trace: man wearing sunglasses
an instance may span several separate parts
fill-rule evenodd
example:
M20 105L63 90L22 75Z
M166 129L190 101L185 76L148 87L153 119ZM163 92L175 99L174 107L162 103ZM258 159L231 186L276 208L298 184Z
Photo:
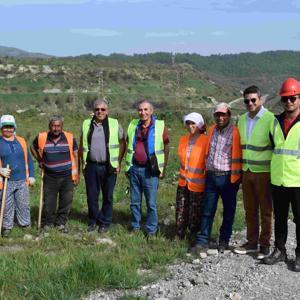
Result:
M291 268L296 272L300 272L300 111L299 107L300 103L300 84L295 78L289 78L283 82L280 92L281 102L285 112L276 116L271 128L272 135L275 147L273 151L271 165L271 172L272 196L274 209L275 223L275 246L274 250L270 256L265 258L263 262L270 265L287 259L285 246L288 232L288 219L290 202L296 226L296 234L297 246L295 250L296 258Z
M242 149L243 163L242 185L244 205L247 229L247 243L235 248L234 252L238 254L257 253L257 258L261 259L268 255L270 251L271 226L272 218L272 204L270 188L270 165L273 146L270 136L269 129L274 118L273 114L263 107L263 101L260 90L257 86L250 86L243 92L245 106L248 112L242 115L238 122L238 127L240 132ZM260 245L258 254L258 244Z
M121 162L126 148L125 141L124 132L117 119L108 117L108 103L103 98L95 101L93 106L94 114L92 118L87 119L83 122L81 140L79 152L86 185L89 221L88 222L88 231L94 231L98 222L98 232L103 233L107 232L112 221L113 203L113 193L117 175L120 171ZM101 188L103 201L101 211L99 208L98 199Z

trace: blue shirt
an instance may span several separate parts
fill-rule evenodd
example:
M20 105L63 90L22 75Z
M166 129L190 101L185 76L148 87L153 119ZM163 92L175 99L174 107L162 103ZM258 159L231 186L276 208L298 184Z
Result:
M8 163L11 170L10 180L14 181L25 180L26 178L26 172L25 159L23 149L21 145L16 138L12 141L6 141L1 135L0 140L0 158L2 162L2 167L6 167ZM34 167L32 158L27 148L28 157L29 177L34 177Z

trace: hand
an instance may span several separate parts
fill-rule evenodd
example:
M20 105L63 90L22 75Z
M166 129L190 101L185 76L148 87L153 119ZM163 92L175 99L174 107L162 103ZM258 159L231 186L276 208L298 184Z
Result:
M80 177L78 175L77 177L74 181L73 179L73 183L76 187L78 185L80 181Z
M7 178L10 178L11 169L7 168L0 168L0 175Z
M160 179L164 178L164 172L161 172L159 176L159 178L162 178Z
M36 180L34 179L36 178L30 177L29 177L28 181L29 179L29 186L33 186L34 185Z
M39 168L43 169L44 168L43 163L41 160L38 164L39 164Z
M121 169L119 162L116 168L115 174L119 174L121 170Z

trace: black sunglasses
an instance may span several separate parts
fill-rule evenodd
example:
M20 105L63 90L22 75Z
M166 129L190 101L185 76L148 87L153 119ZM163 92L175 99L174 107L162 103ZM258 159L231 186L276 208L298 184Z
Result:
M294 103L297 99L299 97L295 96L285 96L281 97L281 102L286 103L288 102L289 99L291 103Z
M95 108L97 109L93 109L97 112L98 111L102 111L103 112L107 110L106 108Z
M247 104L251 103L250 102L250 101L254 104L255 103L257 99L256 98L252 98L250 99L244 99L244 103Z

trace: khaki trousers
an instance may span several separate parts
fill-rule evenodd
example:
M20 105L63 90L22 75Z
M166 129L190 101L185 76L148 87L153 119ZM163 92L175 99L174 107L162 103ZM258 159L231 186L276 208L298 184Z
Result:
M246 219L247 231L247 239L249 244L254 245L258 245L258 241L261 246L270 246L270 241L272 230L272 203L271 194L270 177L270 173L268 172L255 173L248 170L243 172L242 181L243 199ZM259 215L260 219L261 232L259 232Z

